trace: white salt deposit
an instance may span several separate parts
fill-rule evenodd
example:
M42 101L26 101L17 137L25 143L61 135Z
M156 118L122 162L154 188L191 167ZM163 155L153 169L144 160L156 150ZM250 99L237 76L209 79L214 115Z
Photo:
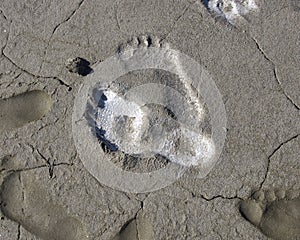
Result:
M144 114L139 105L134 102L126 100L120 97L112 91L103 91L102 94L104 94L106 98L104 102L104 108L98 108L98 116L96 120L97 127L105 131L105 138L111 142L115 144L124 151L129 152L136 154L140 153L141 149L141 145L138 145L142 126L143 122Z
M192 166L196 166L207 161L207 160L211 158L214 153L214 146L213 142L204 136L200 134L190 130L183 127L178 129L174 129L174 132L166 138L165 144L163 148L160 153L162 155L168 157L170 161L174 162L183 166L191 167Z
M102 91L105 97L102 104L103 108L98 107L96 122L97 127L104 131L104 138L111 143L117 146L118 149L129 154L135 154L148 155L152 152L152 155L159 154L166 157L172 162L188 167L198 165L204 162L214 154L214 146L212 142L200 134L190 130L182 126L174 120L169 120L171 126L164 127L159 120L156 125L151 125L147 114L149 112L145 106L142 107L135 103L119 96L111 90ZM163 115L161 122L165 122L166 120Z

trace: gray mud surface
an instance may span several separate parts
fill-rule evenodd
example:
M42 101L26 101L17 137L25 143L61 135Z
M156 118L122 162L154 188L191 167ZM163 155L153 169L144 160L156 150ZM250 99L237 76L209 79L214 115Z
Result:
M1 0L0 5L0 189L0 240L31 240L35 239L58 240L105 240L116 239L163 240L198 239L204 240L239 239L243 240L262 239L279 239L287 233L291 234L289 239L299 239L300 217L299 213L300 173L300 34L300 6L297 0L260 0L259 12L249 14L234 26L211 14L200 0L69 0L35 1ZM208 71L221 93L227 114L227 138L219 161L205 178L195 178L187 174L171 185L150 193L136 194L117 191L98 182L83 165L73 140L72 129L72 117L74 101L81 84L85 82L95 65L114 55L123 44L140 35L155 36L175 49L191 57ZM144 165L131 158L115 160L116 165L133 172L141 172L161 168L168 164L167 160L145 159ZM138 78L148 79L147 72L139 73ZM38 89L38 94L29 94ZM264 196L260 195L254 192L263 192Z

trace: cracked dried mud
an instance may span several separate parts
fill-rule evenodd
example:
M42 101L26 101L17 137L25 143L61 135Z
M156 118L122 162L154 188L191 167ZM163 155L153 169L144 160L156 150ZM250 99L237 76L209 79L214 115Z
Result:
M236 1L223 0L213 11L210 7L216 1L184 0L118 0L114 1L102 0L95 1L79 0L30 1L2 0L0 4L0 205L0 240L78 240L124 240L161 240L256 239L295 240L300 239L300 116L299 43L300 21L299 1L293 0L254 0L257 6L255 12L240 6L237 13L233 12ZM97 162L87 168L74 137L73 109L79 92L100 70L96 67L105 66L106 60L114 55L127 60L122 62L123 72L129 65L131 56L138 53L131 45L146 49L152 46L163 46L185 54L197 62L215 83L224 103L227 119L225 143L218 161L206 176L200 179L199 174L204 165L193 166L164 187L159 187L159 181L153 181L151 187L158 190L139 193L133 193L114 189L105 184L121 175L108 175ZM93 143L83 135L80 143L98 147L87 149L97 156L123 172L134 176L165 169L176 164L171 161L175 151L182 153L185 149L172 149L172 143L164 152L158 148L150 150L157 154L141 156L128 152L127 145L138 148L136 142L121 141L127 152L113 151L107 141L103 141L106 132L99 128ZM199 106L206 98L195 91L196 87L186 81L188 73L182 77L166 71L154 69L142 69L122 76L108 86L127 101L126 90L148 83L163 83L176 89L193 106ZM158 129L168 127L169 119L177 119L176 110L152 104L147 112ZM199 125L200 132L210 137L214 125L207 104L203 103L204 123ZM117 118L120 124L117 137L133 133L121 126L133 125L134 119ZM105 182L98 181L93 175L99 167L109 180ZM189 63L181 60L175 67L180 73L189 68ZM130 185L137 189L143 183L131 180ZM106 72L113 73L119 69L111 65ZM145 97L154 96L154 92L146 91ZM192 144L188 144L189 155L193 151ZM94 133L91 127L88 137L92 138ZM232 9L223 8L233 2ZM126 49L130 55L121 55ZM197 111L191 111L191 116L197 115ZM79 124L86 118L80 116ZM100 74L99 81L105 81ZM124 110L131 109L125 104ZM148 122L143 119L141 126ZM254 2L249 0L240 4Z

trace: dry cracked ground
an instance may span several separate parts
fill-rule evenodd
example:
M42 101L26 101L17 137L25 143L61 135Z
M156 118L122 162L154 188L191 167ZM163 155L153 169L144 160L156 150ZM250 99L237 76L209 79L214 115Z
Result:
M300 239L300 84L300 3L296 0L262 0L259 4L260 11L243 18L234 26L211 14L199 0L57 0L51 1L21 0L1 0L0 5L0 110L1 207L0 240L49 239L53 240L110 239L148 240L153 239L212 239ZM228 120L226 142L219 161L208 175L201 179L185 176L166 188L150 193L136 194L117 191L101 184L85 169L77 152L72 137L72 113L75 96L95 63L103 61L115 53L118 47L133 37L145 34L157 36L175 49L193 58L209 72L222 95ZM76 59L72 63L67 59Z

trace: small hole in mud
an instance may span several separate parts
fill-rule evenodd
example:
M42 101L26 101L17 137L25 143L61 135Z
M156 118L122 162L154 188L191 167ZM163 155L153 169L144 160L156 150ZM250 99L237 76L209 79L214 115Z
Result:
M73 59L68 59L66 65L66 67L69 72L76 73L82 76L86 76L91 73L93 72L93 70L90 66L90 62L87 60L80 57L77 57Z
M72 87L68 87L67 91L69 92L72 91Z
M152 45L152 41L151 37L149 37L147 38L148 46L151 46Z
M167 107L165 107L165 109L168 115L172 118L176 120L177 119L175 114L172 110Z
M4 220L4 217L1 217L1 220Z

